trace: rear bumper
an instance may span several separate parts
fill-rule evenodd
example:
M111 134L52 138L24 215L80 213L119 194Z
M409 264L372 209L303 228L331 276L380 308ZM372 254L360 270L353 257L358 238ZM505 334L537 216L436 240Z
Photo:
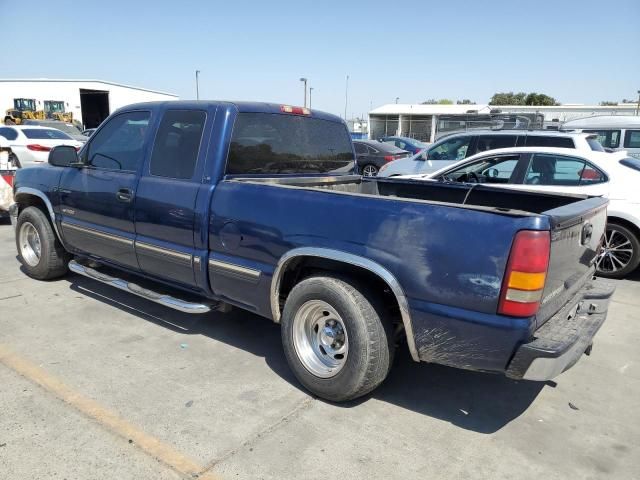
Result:
M598 279L594 279L581 289L579 293L558 312L534 333L534 338L531 342L523 344L518 348L506 371L506 375L510 378L543 381L552 379L574 365L591 346L595 335L605 320L610 299L615 289L613 285Z

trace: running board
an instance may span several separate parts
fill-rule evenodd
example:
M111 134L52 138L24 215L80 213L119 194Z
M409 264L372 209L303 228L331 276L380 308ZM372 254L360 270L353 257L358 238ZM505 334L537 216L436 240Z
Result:
M222 310L221 305L205 303L194 303L185 301L171 296L146 289L134 283L115 277L107 275L87 266L82 265L74 260L71 260L68 265L70 270L73 272L98 281L162 305L185 313L196 314L206 313L215 309Z

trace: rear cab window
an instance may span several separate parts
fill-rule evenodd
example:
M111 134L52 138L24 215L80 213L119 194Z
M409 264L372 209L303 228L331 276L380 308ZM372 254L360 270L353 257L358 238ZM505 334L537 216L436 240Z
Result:
M240 112L235 120L227 161L226 174L297 174L301 173L316 174L346 174L353 173L355 169L355 160L350 136L344 124L334 121L298 115Z

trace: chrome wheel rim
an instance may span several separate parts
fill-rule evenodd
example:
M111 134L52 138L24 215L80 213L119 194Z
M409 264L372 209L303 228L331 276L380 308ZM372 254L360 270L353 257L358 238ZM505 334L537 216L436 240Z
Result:
M41 257L41 243L39 235L34 225L30 222L26 222L21 225L19 236L20 252L22 257L29 266L37 266Z
M375 176L377 173L377 169L375 166L371 165L366 165L363 169L363 176Z
M314 375L321 378L330 378L338 374L346 362L348 351L348 335L342 318L331 305L321 300L310 300L303 304L296 313L293 323L293 343L298 357L305 368Z
M623 233L615 228L607 228L604 239L604 243L601 251L598 257L597 264L597 268L600 272L608 274L619 272L628 266L632 259L633 255L633 246L631 240Z

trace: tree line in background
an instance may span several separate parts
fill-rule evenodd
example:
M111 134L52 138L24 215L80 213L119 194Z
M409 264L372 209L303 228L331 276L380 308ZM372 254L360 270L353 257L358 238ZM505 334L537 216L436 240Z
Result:
M544 106L552 106L561 105L555 98L545 94L533 92L529 93L521 92L517 93L509 92L498 92L493 95L489 101L489 105L521 105ZM454 104L463 105L474 105L477 103L468 99L458 100L454 101L450 99L442 98L444 99L429 99L423 102L424 105L450 105ZM616 106L620 103L625 104L634 103L638 100L632 100L624 99L620 102L614 101L601 101L598 105L605 106Z
M550 106L559 105L555 98L552 97L545 94L533 92L529 93L521 92L517 93L509 92L501 92L493 94L489 102L490 105L522 105L545 106Z

